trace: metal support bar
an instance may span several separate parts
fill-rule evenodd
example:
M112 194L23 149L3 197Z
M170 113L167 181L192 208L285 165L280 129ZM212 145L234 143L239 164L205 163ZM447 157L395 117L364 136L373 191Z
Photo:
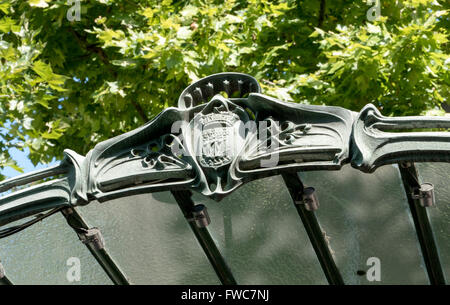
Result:
M13 284L7 277L3 266L0 261L0 285L13 285Z
M308 210L305 204L297 204L303 201L304 190L304 186L297 174L298 173L283 173L282 176L292 198L293 202L302 221L321 266L330 285L344 285L344 282L338 268L335 263L316 217L313 210Z
M433 285L445 285L445 280L440 261L434 237L427 213L426 208L420 205L420 198L416 195L417 191L421 186L419 182L417 170L413 163L400 163L399 168L404 187L418 238L430 282Z
M204 226L199 227L196 223L194 216L195 206L191 198L192 193L189 191L171 191L189 224L193 232L205 253L219 278L223 285L235 285L237 284L231 271L213 240L207 228Z
M5 276L2 278L0 278L0 285L13 285L13 283Z
M103 239L100 232L97 228L89 228L89 227L79 213L73 208L68 208L61 211L68 223L78 235L80 239L86 246L104 270L115 285L131 285L128 279L105 249Z

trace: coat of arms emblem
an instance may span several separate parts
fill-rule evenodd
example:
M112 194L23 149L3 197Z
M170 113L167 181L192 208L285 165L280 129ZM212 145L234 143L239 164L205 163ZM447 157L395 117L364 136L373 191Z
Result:
M199 162L204 167L211 167L216 168L231 163L233 156L235 134L235 123L240 120L236 114L228 112L217 112L208 114L200 118L199 122L201 126L201 135L199 140L200 148Z
M248 115L244 109L218 93L207 103L199 113L196 113L184 130L183 135L186 140L187 148L191 157L193 167L198 169L200 183L206 182L204 186L206 188L205 193L211 193L222 194L236 187L240 183L236 179L230 176L229 168L232 167L237 157L245 146L248 130L246 130L245 125L249 120Z

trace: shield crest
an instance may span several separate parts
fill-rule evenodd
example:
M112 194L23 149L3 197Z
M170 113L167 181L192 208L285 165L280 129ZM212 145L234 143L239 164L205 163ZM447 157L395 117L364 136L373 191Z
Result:
M224 112L226 113L212 113L207 115L201 119L201 135L199 144L200 148L199 162L204 167L208 167L217 168L231 163L233 156L233 151L235 140L234 124L238 119L237 115Z
M215 95L204 107L200 112L196 114L187 127L184 132L192 156L193 166L198 168L199 180L204 194L221 194L237 186L238 182L230 176L230 167L232 167L244 145L247 135L245 128L245 124L249 119L247 114L244 109L220 95Z

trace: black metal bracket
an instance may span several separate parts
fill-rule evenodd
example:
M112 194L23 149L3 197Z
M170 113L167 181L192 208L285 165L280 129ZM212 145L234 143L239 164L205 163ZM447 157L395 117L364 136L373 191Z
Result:
M435 203L434 187L433 184L429 183L423 183L418 187L414 188L412 194L411 192L411 197L414 199L419 200L420 205L423 207L429 207L434 205Z
M286 173L281 174L288 189L294 204L301 219L308 236L317 256L320 264L330 285L344 285L343 279L337 267L316 217L314 211L318 206L318 201L313 188L305 188L297 173Z
M207 207L202 204L199 204L192 207L192 218L185 218L190 222L195 222L196 226L200 228L207 227L211 222L209 215L207 211Z
M402 180L407 197L408 202L414 223L417 235L430 282L433 285L445 285L445 280L438 253L431 225L430 224L427 212L426 207L434 203L434 195L432 185L419 183L418 173L414 163L409 162L407 163L400 163L399 168Z
M79 233L78 235L83 244L91 244L95 249L100 250L105 248L104 239L102 235L100 230L97 228L90 228L92 229L88 229L83 233Z
M78 212L73 208L68 208L61 211L70 227L72 227L77 234L79 238L86 246L94 257L107 274L114 284L119 285L129 285L130 283L126 276L117 264L108 253L105 248L103 236L98 228L90 228Z
M205 226L211 222L209 216L206 212L206 208L202 205L195 205L191 198L192 194L189 190L183 191L171 191L192 230L194 234L220 280L223 285L236 285L237 283L231 271L222 255L218 249L209 232Z

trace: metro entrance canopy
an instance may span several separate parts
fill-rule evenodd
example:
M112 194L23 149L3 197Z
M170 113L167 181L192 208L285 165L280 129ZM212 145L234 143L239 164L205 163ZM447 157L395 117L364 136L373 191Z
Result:
M103 201L139 194L166 190L171 191L216 273L223 284L236 284L236 280L210 235L207 228L211 220L204 205L195 205L191 198L192 190L218 201L249 181L274 175L282 175L329 284L344 284L314 213L319 206L318 196L313 187L304 187L297 171L338 170L346 163L361 171L372 174L381 165L398 164L430 282L434 284L446 284L426 208L435 204L433 185L428 183L420 184L414 162L450 162L450 136L448 132L431 130L450 128L450 117L385 117L370 103L358 113L338 107L303 105L285 102L263 95L257 81L249 75L238 73L219 73L202 79L187 87L180 95L177 108L168 108L142 127L98 144L84 157L70 150L65 150L65 159L58 165L0 182L0 192L48 178L54 179L15 191L0 198L0 227L39 213L38 217L15 226L0 230L0 238L16 233L40 220L60 211L115 284L129 284L128 279L107 252L99 229L89 227L76 210L77 206L83 206L94 200ZM4 272L0 267L0 282L10 283Z

